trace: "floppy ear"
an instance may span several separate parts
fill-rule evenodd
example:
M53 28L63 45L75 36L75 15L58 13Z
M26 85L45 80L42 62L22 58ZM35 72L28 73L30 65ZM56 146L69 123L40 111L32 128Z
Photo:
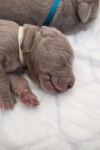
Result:
M32 25L25 24L24 27L24 37L22 45L22 49L27 50L29 51L32 47L34 43L34 40L38 31L39 31L39 27Z
M91 14L91 9L92 9L90 5L88 4L89 3L83 2L79 4L78 9L78 13L79 17L83 23L87 22Z

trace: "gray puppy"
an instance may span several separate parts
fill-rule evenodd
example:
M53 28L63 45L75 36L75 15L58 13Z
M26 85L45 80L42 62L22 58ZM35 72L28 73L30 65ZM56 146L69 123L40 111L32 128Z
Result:
M22 27L18 27L20 26L14 22L3 20L1 18L0 23L0 108L9 109L13 108L16 101L15 101L11 91L12 91L20 98L22 102L30 106L35 106L39 103L36 97L31 91L26 80L22 76L21 72L17 72L20 70L24 67L27 67L27 71L30 76L40 87L46 91L51 92L63 92L73 87L74 82L73 67L72 69L73 63L73 51L69 43L63 34L54 28L43 27L39 27L32 25L26 24Z
M79 30L83 28L83 27L86 28L86 25L97 16L97 12L99 5L99 0L61 0L61 1L56 12L54 17L51 23L51 26L53 26L65 33L71 33ZM42 26L54 2L54 0L0 0L0 18L14 21L22 25L25 23L30 23L35 25Z

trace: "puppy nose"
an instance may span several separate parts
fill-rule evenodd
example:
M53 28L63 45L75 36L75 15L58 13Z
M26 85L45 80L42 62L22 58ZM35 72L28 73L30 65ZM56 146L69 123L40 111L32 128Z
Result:
M74 81L73 80L69 82L67 88L67 89L71 89L73 86L74 85Z
M64 86L58 85L60 86L56 86L56 89L59 93L64 92L72 88L74 84L74 80L69 81L68 83L64 82L66 83L62 85Z

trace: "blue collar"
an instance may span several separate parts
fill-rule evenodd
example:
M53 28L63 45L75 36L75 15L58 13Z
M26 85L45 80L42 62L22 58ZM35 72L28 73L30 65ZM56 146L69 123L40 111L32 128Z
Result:
M49 26L53 18L58 7L61 1L62 0L54 0L54 2L47 17L43 24L45 26Z

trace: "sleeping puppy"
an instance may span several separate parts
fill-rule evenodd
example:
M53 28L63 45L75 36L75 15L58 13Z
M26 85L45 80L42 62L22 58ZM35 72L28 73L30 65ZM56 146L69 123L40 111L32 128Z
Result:
M75 32L83 28L85 29L88 23L92 21L97 15L97 13L99 5L99 0L61 0L61 1L53 18L50 25L55 27L60 30L64 33L70 33ZM54 0L13 0L0 0L0 18L14 21L22 25L25 23L30 23L35 25L42 26L49 13L52 6L54 2Z
M44 90L48 92L57 93L63 92L73 87L74 82L73 65L73 51L69 43L61 32L56 30L55 28L42 27L38 27L33 25L26 24L22 27L21 27L17 24L14 22L3 20L1 18L0 23L0 108L5 109L9 109L13 108L16 102L13 95L12 94L11 90L12 91L20 98L22 102L30 106L35 106L39 104L39 103L35 95L31 91L27 82L22 76L23 72L23 67L26 67L28 73L32 80L33 80Z

